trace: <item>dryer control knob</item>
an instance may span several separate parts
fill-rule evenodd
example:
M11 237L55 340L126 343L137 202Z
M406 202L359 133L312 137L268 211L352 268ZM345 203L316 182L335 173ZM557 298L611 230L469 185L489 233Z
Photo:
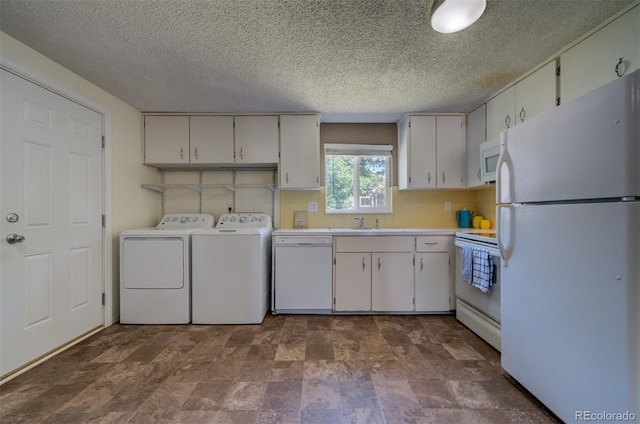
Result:
M242 216L239 218L239 222L242 223L246 222L247 218L246 216Z

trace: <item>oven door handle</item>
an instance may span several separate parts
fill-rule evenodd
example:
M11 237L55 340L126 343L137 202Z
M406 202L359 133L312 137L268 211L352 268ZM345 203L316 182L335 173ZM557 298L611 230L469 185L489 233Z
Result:
M481 248L488 250L492 257L496 257L500 258L501 257L500 250L497 248L487 247L486 245L470 243L456 240L455 242L455 246L458 247L463 248L466 246Z

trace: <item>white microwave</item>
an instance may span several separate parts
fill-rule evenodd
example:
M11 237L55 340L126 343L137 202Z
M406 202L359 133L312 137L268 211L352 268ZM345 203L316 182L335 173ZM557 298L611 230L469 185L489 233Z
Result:
M496 170L500 152L500 145L499 138L495 138L480 144L481 166L481 181L486 182L496 181Z

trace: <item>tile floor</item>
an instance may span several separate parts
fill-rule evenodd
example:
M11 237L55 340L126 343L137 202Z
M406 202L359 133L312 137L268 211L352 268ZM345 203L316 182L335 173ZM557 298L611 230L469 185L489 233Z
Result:
M501 372L499 353L457 322L453 316L268 316L262 325L226 326L152 326L114 325L0 387L0 423L227 423L258 424L317 423L328 424L351 423L376 424L381 423L551 423L557 421L541 404L507 380Z

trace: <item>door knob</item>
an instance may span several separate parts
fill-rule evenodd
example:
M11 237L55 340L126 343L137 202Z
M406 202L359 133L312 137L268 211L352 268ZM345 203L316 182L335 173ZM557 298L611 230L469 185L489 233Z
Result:
M13 234L9 234L6 238L7 242L10 244L20 243L24 242L25 238L23 235Z

